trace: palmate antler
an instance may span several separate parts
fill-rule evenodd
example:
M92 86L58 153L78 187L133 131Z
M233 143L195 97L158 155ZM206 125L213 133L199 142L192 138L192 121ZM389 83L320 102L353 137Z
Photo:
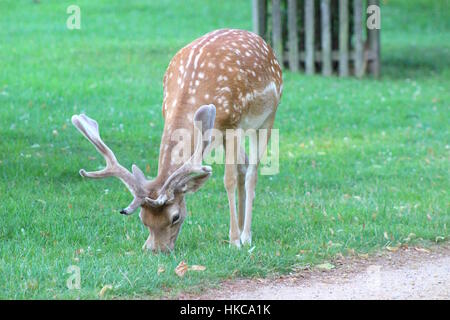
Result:
M82 169L79 172L81 176L96 179L115 176L120 179L127 187L134 196L133 200L128 207L120 211L121 214L131 214L144 202L147 195L145 187L148 182L143 173L137 166L133 164L131 173L118 162L113 152L102 140L99 133L98 123L84 114L72 116L72 123L95 147L100 154L102 154L106 161L106 167L100 171L88 172Z
M211 137L209 130L213 128L214 124L216 110L214 105L206 105L199 108L194 116L194 133L195 135L194 152L189 160L179 168L167 179L162 188L158 191L158 195L157 199L152 199L148 197L148 192L147 188L150 184L143 173L137 166L133 164L131 173L118 162L113 152L102 140L99 133L98 123L84 114L72 116L72 122L77 129L93 144L100 154L102 154L106 162L106 167L100 171L90 172L86 172L83 168L79 171L81 176L95 179L109 177L113 176L119 178L127 187L134 196L133 200L128 207L119 212L128 215L132 213L139 207L144 204L154 207L160 207L172 200L175 192L195 192L212 173L211 167L202 165L203 152L210 143ZM205 140L203 138L204 132L209 133Z

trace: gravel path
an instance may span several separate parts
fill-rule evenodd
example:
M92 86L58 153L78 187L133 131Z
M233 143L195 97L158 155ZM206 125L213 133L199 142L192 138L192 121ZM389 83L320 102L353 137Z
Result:
M297 274L281 278L265 279L239 280L224 282L219 290L211 290L201 296L191 296L187 295L179 298L201 299L332 299L450 299L450 246L446 244L427 249L414 247L391 252L384 252L371 257L343 258L332 262L335 268L331 270L324 271L315 269L303 271Z

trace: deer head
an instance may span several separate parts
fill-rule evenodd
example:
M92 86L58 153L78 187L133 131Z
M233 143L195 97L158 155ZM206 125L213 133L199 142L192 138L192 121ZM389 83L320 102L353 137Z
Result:
M214 125L216 110L214 105L204 105L197 110L194 116L194 151L189 159L168 177L162 186L153 180L147 180L144 173L134 164L131 172L122 166L117 160L113 152L101 139L97 122L83 114L72 116L72 123L95 147L100 154L105 158L106 167L100 171L88 172L83 169L79 170L82 177L94 178L117 177L127 186L134 198L130 205L120 211L121 214L128 215L132 214L140 206L140 219L149 230L150 235L143 247L155 251L165 251L172 250L186 215L185 193L197 191L211 175L212 171L211 167L202 165L204 151L211 141L211 130ZM157 195L155 198L150 195Z

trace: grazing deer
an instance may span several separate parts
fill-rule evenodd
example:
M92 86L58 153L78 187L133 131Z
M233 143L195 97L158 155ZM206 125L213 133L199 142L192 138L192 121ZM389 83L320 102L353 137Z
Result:
M114 154L100 138L97 122L84 115L73 115L72 122L76 127L96 148L106 159L106 169L94 172L79 171L83 177L100 178L115 176L123 181L135 198L121 213L128 215L140 207L140 219L148 227L150 234L143 247L155 251L172 250L186 215L185 194L199 189L213 172L209 166L202 165L204 151L211 141L211 131L213 127L223 133L229 129L242 129L267 130L268 134L250 143L258 144L257 162L250 163L243 147L238 143L236 136L226 137L220 143L224 145L226 159L235 159L225 164L224 184L227 192L230 211L230 243L238 247L242 244L251 244L252 208L256 185L258 164L266 148L282 91L282 75L280 66L276 59L272 50L261 37L248 31L229 29L222 29L208 33L181 49L170 62L163 79L164 93L162 110L165 123L161 141L158 172L157 177L149 182L137 166L133 164L131 172L119 164ZM173 155L178 142L173 139L174 132L179 128L190 129L191 137L186 143L194 147L185 164L174 161ZM238 196L238 204L236 208L236 189Z

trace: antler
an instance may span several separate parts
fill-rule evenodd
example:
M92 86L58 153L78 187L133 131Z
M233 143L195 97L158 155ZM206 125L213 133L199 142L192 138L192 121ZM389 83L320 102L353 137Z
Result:
M102 140L99 133L98 123L84 114L72 116L72 123L95 147L100 154L102 154L106 162L106 167L102 170L91 172L86 172L83 168L79 172L81 176L96 179L114 176L120 179L127 187L134 197L134 199L128 207L120 211L121 214L131 214L144 202L146 195L145 186L148 182L143 173L137 166L133 164L131 173L118 162L113 152Z
M212 172L211 166L203 166L202 163L203 156L211 141L211 130L214 125L216 110L215 106L211 104L200 107L196 112L194 116L194 151L190 159L174 172L171 175L166 181L160 191L157 199L145 198L145 203L153 207L159 207L172 200L175 192L194 192L208 179ZM206 133L207 137L202 136Z

